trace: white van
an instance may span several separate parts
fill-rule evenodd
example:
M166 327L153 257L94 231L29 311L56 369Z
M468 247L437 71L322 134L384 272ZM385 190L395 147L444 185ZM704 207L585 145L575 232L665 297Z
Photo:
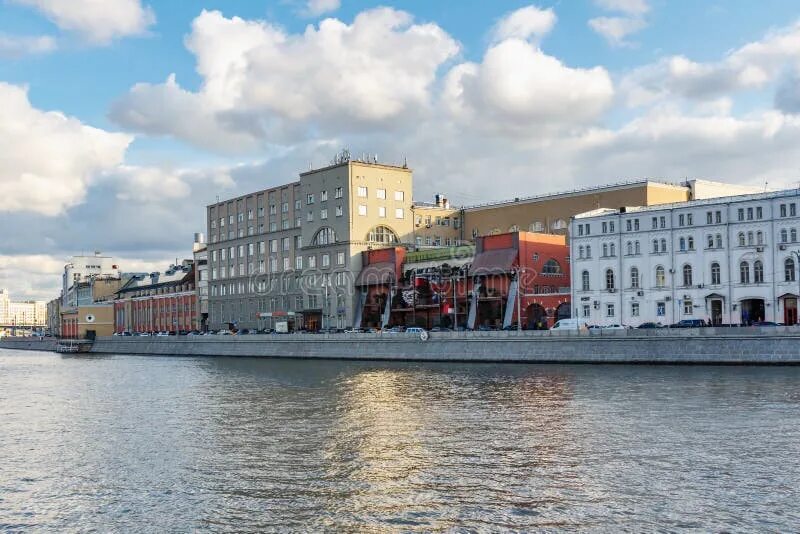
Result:
M555 323L551 330L579 330L587 327L588 322L582 319L574 318L569 318L567 319L561 319Z

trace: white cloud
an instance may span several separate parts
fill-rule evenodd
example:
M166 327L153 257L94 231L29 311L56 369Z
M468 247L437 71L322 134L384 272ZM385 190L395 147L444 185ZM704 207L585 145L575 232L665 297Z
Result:
M1 211L33 211L51 217L82 201L88 186L98 174L115 167L122 162L126 150L133 138L127 135L108 132L87 126L58 112L43 112L31 106L25 88L0 82L0 142L0 189L2 193Z
M286 142L307 135L309 129L341 130L343 126L364 127L394 120L409 120L429 107L431 86L435 83L438 69L459 50L458 44L435 24L414 24L409 14L387 8L378 8L360 13L350 26L336 19L327 19L299 34L289 34L265 21L248 21L237 17L227 18L215 11L204 11L194 20L192 32L186 39L187 46L197 57L197 69L203 79L201 91L194 93L180 88L172 78L162 85L139 84L113 106L111 117L121 125L150 133L169 134L208 148L212 143L225 152L232 148L251 147L270 141Z
M29 55L44 54L55 50L57 46L55 39L49 36L18 36L0 33L0 58L10 58L14 59Z
M456 121L468 122L472 128L494 130L538 132L543 135L549 128L571 127L577 124L595 121L611 102L614 91L609 75L603 68L580 69L567 67L557 59L544 53L532 44L516 39L509 39L489 48L481 63L464 63L453 68L446 78L443 101Z
M143 6L139 0L12 0L11 1L37 9L60 28L64 30L77 32L89 41L98 44L106 44L114 39L144 33L155 21L155 16L151 8Z
M683 56L672 56L634 70L622 80L622 84L631 105L647 104L660 99L675 97L697 100L713 99L745 90L760 89L773 82L788 68L800 66L800 22L789 27L767 34L763 39L745 45L733 51L717 62L698 63Z
M307 0L303 10L303 14L308 17L315 17L338 10L341 4L339 0Z
M795 71L784 77L777 89L775 97L775 107L783 112L791 114L800 114L800 71Z
M235 184L228 169L175 169L155 167L121 166L108 175L116 185L118 190L117 199L125 201L133 201L141 203L169 203L190 197L193 187L201 187L212 185L218 189L229 189Z
M540 39L551 31L556 22L556 16L552 9L543 10L531 5L512 12L501 19L496 25L493 31L493 40L497 42L512 38L516 38L526 40L533 38Z
M647 27L647 23L643 19L635 17L598 17L590 20L588 25L596 32L606 39L611 45L618 46L623 46L627 44L626 37Z
M624 13L630 15L644 15L651 9L647 1L647 0L595 0L594 3L604 10Z

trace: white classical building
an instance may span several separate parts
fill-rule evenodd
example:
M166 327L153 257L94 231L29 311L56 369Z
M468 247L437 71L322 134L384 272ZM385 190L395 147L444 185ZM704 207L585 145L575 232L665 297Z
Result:
M626 207L594 210L574 216L570 222L573 315L594 324L620 324L635 326L645 322L671 324L683 319L699 319L716 324L748 324L760 320L796 324L799 288L800 245L798 241L800 190L792 190L709 199L646 207Z

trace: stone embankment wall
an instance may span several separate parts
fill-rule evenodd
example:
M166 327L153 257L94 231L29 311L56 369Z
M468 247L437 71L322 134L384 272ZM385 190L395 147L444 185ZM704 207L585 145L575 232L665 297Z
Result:
M57 340L53 338L21 337L9 338L11 337L0 338L0 348L23 350L48 351L56 351Z
M175 337L120 337L98 338L90 351L94 353L188 356L225 356L324 359L501 362L622 363L681 363L800 364L800 328L747 328L709 329L678 330L575 332L491 332L433 333L424 341L414 334L349 334L315 335L311 334ZM54 340L0 340L0 347L33 350L55 350Z

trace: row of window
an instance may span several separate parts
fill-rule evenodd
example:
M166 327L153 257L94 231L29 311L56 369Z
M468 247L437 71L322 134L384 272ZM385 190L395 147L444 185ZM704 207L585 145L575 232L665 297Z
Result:
M368 188L365 186L357 186L357 196L361 198L368 198ZM376 188L376 198L382 200L386 200L387 196L387 190L382 188ZM404 201L404 191L394 191L394 201Z
M340 186L335 188L334 193L334 198L339 199L343 198L343 187ZM306 195L306 204L311 205L315 203L316 197L314 193L310 193ZM328 190L321 190L319 196L319 202L326 202L328 199ZM384 192L385 195L385 189Z
M348 272L339 272L328 274L313 274L306 276L302 280L298 277L286 277L281 279L281 291L286 293L302 289L306 291L310 288L330 288L335 296L337 288L346 287L348 282ZM253 293L265 293L275 291L278 287L278 280L274 278L270 280L252 280L215 284L211 285L211 297ZM312 292L306 296L316 298ZM343 294L339 298L344 299ZM299 300L303 296L297 296Z
M211 280L223 279L229 277L245 276L266 273L267 260L261 259L256 262L252 261L248 262L232 263L228 265L222 265L218 267L212 267L211 272ZM294 267L290 257L283 257L280 265L279 258L275 257L269 258L269 272L300 270L304 268L304 256L297 255L294 260ZM326 268L331 266L331 255L326 253L319 255L320 261L320 267ZM306 258L306 265L309 269L313 269L317 267L317 255L308 255ZM336 255L336 265L342 266L345 265L345 252L338 252ZM281 264L283 269L278 269Z
M751 264L747 261L742 261L739 266L740 275L739 280L740 284L764 283L764 266L762 261L757 260L752 263L752 283L751 279ZM788 257L784 262L784 282L796 282L796 268L794 259ZM694 286L693 267L689 264L685 264L682 268L682 287L690 287ZM656 266L655 271L655 288L662 289L666 287L666 274L664 266ZM710 266L711 280L710 285L721 285L721 265L717 262L712 262ZM639 289L641 285L640 270L636 267L631 267L629 273L630 289ZM609 268L605 272L605 289L611 291L616 290L616 279L614 270ZM590 274L588 270L584 270L581 277L582 291L590 291Z
M428 215L423 218L423 216L416 216L416 225L420 226L424 223L427 227L431 227L432 225L449 227L451 222L451 218L447 216L444 217L440 216L433 217ZM460 217L454 216L452 219L453 227L457 229L460 227ZM509 230L510 232L516 230Z
M681 299L683 315L693 315L694 306L692 299ZM636 302L632 302L630 305L630 317L640 317L640 303ZM665 317L666 307L666 302L662 301L656 303L656 316L661 317ZM615 317L616 306L615 303L608 303L605 305L606 317L611 318ZM585 319L591 317L591 305L583 305L582 310L582 315Z

